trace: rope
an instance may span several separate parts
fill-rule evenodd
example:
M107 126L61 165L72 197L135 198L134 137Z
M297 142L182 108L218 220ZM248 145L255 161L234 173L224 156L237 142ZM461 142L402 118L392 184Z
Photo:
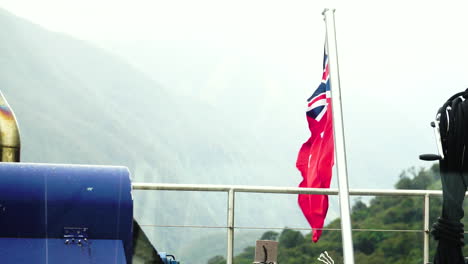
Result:
M468 89L450 97L437 112L436 120L439 124L439 128L442 150L444 158L439 161L443 192L443 201L442 214L434 224L431 233L435 239L439 241L438 246L434 260L434 264L458 264L465 263L461 249L464 245L464 234L463 225L460 221L464 214L462 206L467 185L465 181L465 177L468 173L468 155L465 155L466 146L468 145L468 108Z

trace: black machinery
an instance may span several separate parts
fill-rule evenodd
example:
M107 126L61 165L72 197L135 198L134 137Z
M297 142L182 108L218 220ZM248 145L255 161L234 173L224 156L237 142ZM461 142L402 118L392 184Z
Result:
M462 248L464 245L464 227L460 220L464 217L463 203L468 183L468 152L468 131L468 90L458 93L449 98L437 112L435 120L430 124L434 129L439 154L426 154L419 156L423 160L439 160L441 180L443 191L443 205L441 215L433 226L431 233L438 242L438 245L433 264L464 264L465 260L463 257Z

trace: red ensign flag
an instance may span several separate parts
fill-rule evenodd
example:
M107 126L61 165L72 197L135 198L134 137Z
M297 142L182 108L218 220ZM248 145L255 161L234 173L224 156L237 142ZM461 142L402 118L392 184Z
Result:
M304 143L299 151L296 166L301 173L303 179L298 187L311 188L329 188L332 175L332 168L334 164L334 145L332 121L331 96L329 78L328 56L325 52L324 56L322 82L308 100L308 106L306 116L311 135L309 139ZM328 208L328 195L317 195L299 194L298 203L313 231L312 240L317 243L321 235Z

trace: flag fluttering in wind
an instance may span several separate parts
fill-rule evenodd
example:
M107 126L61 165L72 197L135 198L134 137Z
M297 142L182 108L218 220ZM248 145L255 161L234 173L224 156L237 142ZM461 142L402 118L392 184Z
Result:
M311 136L302 146L299 151L296 166L301 173L303 179L298 187L311 188L329 188L332 175L332 168L334 164L334 149L332 110L329 75L328 56L325 50L324 54L322 82L307 101L308 103L306 116ZM312 240L317 243L320 237L328 209L328 195L319 195L299 194L298 201L300 207L303 213L310 225L313 231Z

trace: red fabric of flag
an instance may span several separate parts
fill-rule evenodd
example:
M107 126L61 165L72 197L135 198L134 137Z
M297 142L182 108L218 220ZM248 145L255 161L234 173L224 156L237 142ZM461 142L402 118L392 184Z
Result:
M302 146L299 151L296 166L301 173L303 179L298 187L311 188L329 188L332 175L332 168L334 164L334 146L331 105L331 98L328 72L328 57L325 53L324 58L322 82L312 95L308 100L308 107L306 116L311 136ZM319 195L299 194L298 201L300 207L302 211L313 231L312 238L314 242L318 241L321 235L324 222L328 209L328 195Z

